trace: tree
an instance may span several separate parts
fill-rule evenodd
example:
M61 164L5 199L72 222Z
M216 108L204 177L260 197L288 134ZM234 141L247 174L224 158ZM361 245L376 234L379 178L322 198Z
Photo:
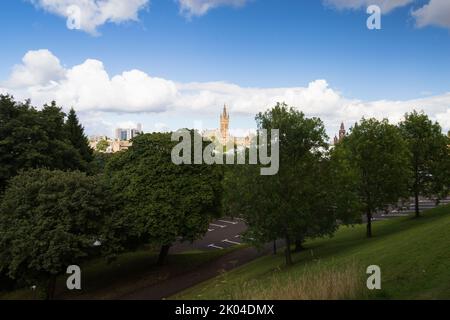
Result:
M307 119L302 113L290 108L285 104L278 104L273 108L257 115L256 119L259 130L266 130L279 129L280 149L280 166L278 174L273 176L260 176L259 166L251 165L232 167L225 180L226 194L228 205L242 213L248 225L248 229L245 235L248 240L259 245L282 238L286 241L285 257L287 266L292 264L291 245L296 243L299 249L305 239L333 234L337 227L335 214L332 204L326 194L330 170L325 156L327 152L327 138L323 124L318 118Z
M92 161L93 157L93 150L90 148L88 140L84 133L84 127L80 124L77 116L75 110L71 108L67 117L65 125L65 129L67 132L69 140L73 146L77 149L84 161L88 162L88 163Z
M178 240L191 242L203 236L207 231L208 225L212 217L220 214L221 186L222 173L219 167L212 165L175 165L171 158L172 149L179 143L171 141L171 133L155 133L151 134L140 135L133 140L133 146L127 151L114 155L107 167L107 174L116 193L120 195L123 205L122 211L127 231L126 237L130 240L130 246L142 243L158 244L161 248L158 264L163 264L172 244Z
M405 120L399 125L404 138L407 142L410 153L410 162L413 174L409 187L410 193L414 196L415 202L415 213L416 217L420 217L419 196L435 196L440 197L448 195L448 185L445 181L449 171L445 169L449 160L448 149L448 139L442 131L441 127L437 122L433 123L426 114L415 111L405 115Z
M334 164L340 169L334 172L341 175L337 178L350 183L344 190L344 202L348 201L350 207L361 208L365 212L367 221L367 236L372 237L372 217L375 212L382 209L391 204L396 204L400 198L405 196L407 182L410 175L409 154L406 143L397 127L389 124L387 120L380 121L373 119L362 119L360 123L355 126L344 140L335 146L333 153Z
M40 288L45 288L46 297L50 299L53 297L55 282L57 276L64 273L69 265L78 265L86 259L102 255L108 255L121 248L112 232L115 219L112 198L107 189L97 177L87 176L83 173L74 172L51 171L42 169L23 172L11 179L0 206L0 273L5 273L10 277L23 284L36 285ZM95 241L100 241L101 246L94 246Z
M107 140L103 139L98 142L96 146L96 150L99 152L106 152L106 151L109 146L109 142Z
M11 96L0 95L0 192L3 192L9 179L16 175L22 169L43 168L69 170L86 170L87 166L77 151L68 140L64 128L64 113L53 103L50 105L45 105L41 112L32 107L29 101L22 103L15 102Z

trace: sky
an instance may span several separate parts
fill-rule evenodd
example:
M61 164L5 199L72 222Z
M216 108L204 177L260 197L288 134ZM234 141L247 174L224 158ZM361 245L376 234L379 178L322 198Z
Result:
M89 135L112 135L115 127L131 127L141 122L146 132L173 130L183 127L205 129L218 128L219 114L226 103L231 114L230 128L235 135L243 135L255 128L255 114L283 101L312 117L321 117L331 138L336 133L341 122L349 126L363 117L387 118L394 123L400 120L407 111L422 110L441 124L444 130L450 130L450 0L118 0L3 0L0 11L0 93L10 93L18 100L30 99L38 107L54 100L67 111L71 106L76 110ZM381 30L370 30L367 26L367 7L375 4L381 9Z

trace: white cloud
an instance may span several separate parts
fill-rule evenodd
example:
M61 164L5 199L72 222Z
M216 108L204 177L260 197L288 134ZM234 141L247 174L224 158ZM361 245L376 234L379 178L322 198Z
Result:
M437 26L446 28L450 28L450 0L430 0L429 3L418 9L412 12L412 14L416 20L417 25L418 27L433 26Z
M41 85L46 85L50 83L50 81L58 81L63 77L65 72L60 63L59 59L53 55L50 51L46 50L29 51L22 59L22 64L14 66L9 79L6 83L6 85L13 88L18 87Z
M78 65L62 70L58 59L47 51L47 63L35 64L28 61L34 61L46 51L29 51L22 65L14 67L11 77L5 84L13 83L12 79L22 79L14 75L31 73L30 67L36 75L46 75L30 79L23 77L26 81L16 81L14 87L5 85L3 90L12 94L19 100L30 98L34 104L39 105L55 100L67 108L72 106L83 115L82 120L92 117L87 124L90 128L95 127L96 120L102 126L110 128L111 124L108 119L108 114L123 114L122 121L132 114L135 123L142 114L163 114L170 115L168 119L178 120L188 116L193 117L216 116L225 102L234 116L242 115L252 119L256 113L271 107L277 102L283 102L296 107L307 115L320 117L325 123L330 134L335 132L341 120L350 125L364 117L388 118L393 122L399 121L405 113L414 110L424 110L433 120L438 120L446 130L450 129L450 93L403 101L382 100L378 101L366 101L346 98L338 91L330 87L326 80L315 80L305 86L278 88L254 88L242 87L236 84L222 82L180 83L165 79L153 77L139 70L126 71L119 75L111 76L107 73L102 63L97 60L88 60ZM155 130L166 130L168 125L155 123Z
M334 7L340 9L357 9L366 8L371 5L377 5L381 8L382 12L387 13L397 8L405 6L413 2L415 0L323 0L326 5Z
M79 21L79 28L82 30L92 34L97 34L97 27L109 22L114 23L120 23L128 21L137 21L139 11L147 7L149 0L63 0L29 0L38 7L49 12L63 17L67 19L74 17ZM79 8L80 17L74 16L73 6Z
M205 14L210 10L222 6L228 6L237 7L244 6L250 0L177 0L179 4L181 13L189 17L196 16L201 16Z
M59 101L68 106L75 106L80 110L92 110L130 112L157 112L162 111L176 98L177 90L174 82L159 78L150 76L139 70L126 71L121 74L110 77L106 71L101 61L89 59L84 62L69 69L62 69L58 59L47 50L28 51L23 60L23 64L14 67L9 80L5 82L6 86L16 92L18 96L28 96L41 104L53 100Z

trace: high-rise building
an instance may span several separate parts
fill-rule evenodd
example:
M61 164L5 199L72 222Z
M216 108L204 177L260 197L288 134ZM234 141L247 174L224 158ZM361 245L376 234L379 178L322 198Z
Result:
M137 136L138 135L143 133L142 129L142 125L139 123L137 126L137 128L128 128L130 129L117 128L115 131L115 136L116 140L123 141L127 141L131 140Z

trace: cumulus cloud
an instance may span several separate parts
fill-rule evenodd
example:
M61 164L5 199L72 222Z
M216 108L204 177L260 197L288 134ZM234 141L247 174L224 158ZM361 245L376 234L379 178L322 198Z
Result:
M42 9L49 12L63 17L69 20L73 18L78 25L77 28L92 34L97 34L97 28L102 25L109 22L114 23L120 23L128 21L138 21L138 12L147 7L149 0L61 0L30 0L33 4Z
M22 59L22 64L14 66L9 79L6 84L8 86L13 88L18 87L42 85L48 84L52 81L57 81L64 77L65 72L60 63L59 59L53 55L50 51L46 50L29 51Z
M163 110L176 98L177 90L174 82L156 77L152 77L142 71L136 70L126 71L121 74L110 77L106 71L102 62L97 60L89 59L80 64L68 69L63 69L60 64L58 58L47 50L28 51L23 59L23 63L14 67L11 76L5 83L5 87L10 88L20 96L27 96L40 103L56 100L67 105L76 106L80 110L122 111L129 112L158 112Z
M148 114L168 114L175 119L181 119L187 115L192 116L216 115L225 102L235 116L253 117L258 111L263 111L279 102L284 102L301 110L308 116L320 117L325 123L329 133L335 132L341 120L350 125L364 117L389 118L393 123L401 120L404 114L413 110L422 110L441 123L446 130L450 129L450 93L403 101L382 100L378 101L366 101L347 98L331 87L326 80L313 80L306 86L275 88L260 88L242 87L236 84L221 82L209 82L179 83L166 79L151 76L140 70L126 71L118 75L110 76L106 71L101 61L89 59L82 63L66 69L62 68L57 58L47 51L40 50L27 52L22 64L14 67L10 79L1 85L3 92L8 92L21 100L30 98L34 104L41 105L53 100L66 107L74 107L83 114L83 120L90 114L94 115L88 124L91 129L94 125L94 120L102 118L102 124L106 126L105 115L118 113L139 115ZM47 58L47 63L37 64L29 63L44 53ZM157 125L156 130L166 130L166 124ZM32 73L38 75L34 78L19 75L28 75Z
M177 0L179 4L181 13L189 17L196 16L201 16L205 14L212 9L222 6L228 6L237 7L244 6L250 0Z
M416 22L418 27L433 26L437 26L446 28L450 28L450 1L446 0L430 0L430 2L422 7L412 12L412 14L416 20Z
M382 12L387 13L397 8L405 6L413 2L415 0L323 0L326 5L334 7L340 9L357 9L366 8L371 5L377 5L381 8Z

